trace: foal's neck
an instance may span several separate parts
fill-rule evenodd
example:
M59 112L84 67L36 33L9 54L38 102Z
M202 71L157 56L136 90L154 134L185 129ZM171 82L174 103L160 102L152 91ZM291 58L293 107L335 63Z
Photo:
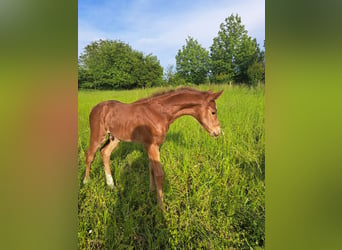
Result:
M199 98L202 96L195 96L187 94L181 94L183 95L176 96L167 100L166 101L165 105L167 109L170 116L170 124L178 118L184 115L190 115L196 118L198 117L199 107L201 103L202 98Z

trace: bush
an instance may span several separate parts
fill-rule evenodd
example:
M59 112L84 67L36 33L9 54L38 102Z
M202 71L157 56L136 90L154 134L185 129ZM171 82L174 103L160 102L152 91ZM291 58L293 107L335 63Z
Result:
M249 82L252 84L256 84L264 79L264 73L265 71L263 66L262 63L258 62L253 62L249 67L247 71L248 79L249 77Z

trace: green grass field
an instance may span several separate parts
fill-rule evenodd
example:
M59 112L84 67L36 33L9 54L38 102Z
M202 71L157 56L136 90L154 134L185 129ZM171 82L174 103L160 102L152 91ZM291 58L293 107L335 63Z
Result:
M264 249L265 239L265 140L264 117L264 88L230 87L226 85L207 86L203 85L196 88L203 90L226 90L217 101L218 115L224 134L217 139L211 138L193 117L183 116L171 125L165 141L160 150L161 162L165 173L164 192L165 212L161 211L157 205L156 194L149 192L148 156L140 144L121 142L111 157L111 167L116 188L112 191L106 186L102 160L98 151L92 166L90 183L83 185L85 166L85 153L89 144L89 128L88 119L91 108L101 101L114 99L124 102L131 102L164 89L159 88L139 90L115 91L79 91L78 122L79 126L78 151L78 180L79 186L78 209L79 226L78 233L79 249L239 249Z

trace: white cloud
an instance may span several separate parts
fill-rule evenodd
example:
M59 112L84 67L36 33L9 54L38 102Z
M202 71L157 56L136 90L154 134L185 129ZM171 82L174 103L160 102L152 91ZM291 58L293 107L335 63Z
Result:
M106 30L98 28L95 23L91 25L92 19L87 20L83 19L79 20L79 48L81 52L85 45L95 40L102 39L119 39L130 44L135 49L142 51L146 54L151 53L157 56L160 61L162 66L165 67L169 64L175 64L175 56L182 45L185 45L185 40L189 35L198 40L201 45L207 49L211 46L213 39L217 34L219 30L219 26L227 17L233 13L241 16L242 21L249 35L257 39L258 43L262 45L265 33L265 8L264 1L249 0L235 2L219 1L214 4L208 5L195 6L191 9L188 9L181 12L167 13L148 13L144 12L144 5L135 6L135 8L130 10L130 16L126 9L121 16L112 17L107 13L111 12L107 9L103 22L107 23ZM117 24L118 20L122 21L120 30ZM101 11L95 9L94 12L98 16ZM105 9L102 5L100 9Z

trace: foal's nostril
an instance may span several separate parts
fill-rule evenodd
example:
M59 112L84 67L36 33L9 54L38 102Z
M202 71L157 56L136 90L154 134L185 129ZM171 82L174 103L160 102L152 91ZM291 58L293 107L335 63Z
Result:
M218 131L213 131L213 136L216 137L218 136L220 132Z

